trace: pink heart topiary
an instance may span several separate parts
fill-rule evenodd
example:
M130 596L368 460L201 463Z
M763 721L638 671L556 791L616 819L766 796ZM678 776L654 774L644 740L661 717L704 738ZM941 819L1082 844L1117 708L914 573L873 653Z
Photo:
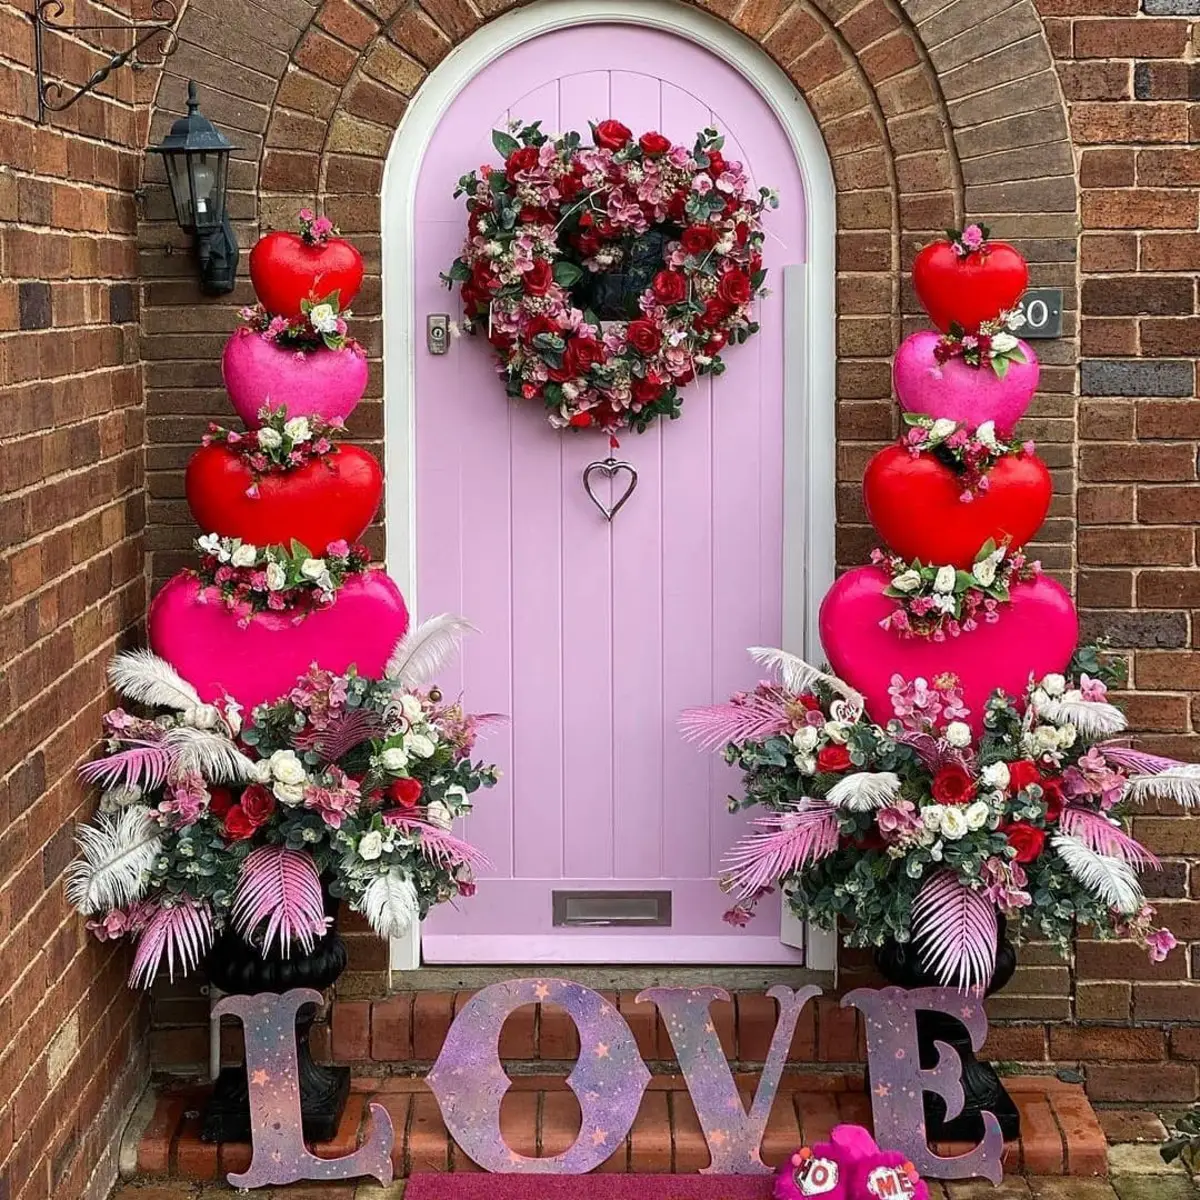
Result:
M894 674L908 681L951 673L958 677L973 729L981 730L985 702L997 687L1016 697L1024 696L1030 673L1037 677L1066 669L1078 642L1078 618L1070 596L1059 584L1044 576L1011 587L1011 603L1002 607L995 624L982 623L974 631L940 642L918 637L905 638L893 631L880 628L879 622L895 610L896 601L882 594L890 577L877 567L860 567L843 574L828 592L820 610L820 637L835 674L864 695L869 716L884 725L894 714L888 691Z
M1025 341L1019 343L1026 362L1011 361L1003 378L998 377L990 366L970 367L957 357L939 364L934 352L941 337L936 331L925 330L912 335L904 341L895 356L893 364L893 383L900 407L905 411L964 423L972 429L989 420L994 421L1000 437L1007 437L1026 410L1037 387L1040 370L1035 353Z
M340 674L353 663L363 675L381 676L395 644L408 628L408 612L396 584L380 569L346 579L332 605L313 611L296 623L291 613L257 612L244 629L222 604L200 602L197 578L185 571L171 578L155 597L149 612L149 639L153 651L171 663L208 703L228 693L248 711L255 705L276 700L287 693L312 662Z
M319 349L303 352L279 347L252 329L242 327L234 332L226 344L222 358L222 374L231 402L247 428L258 428L258 412L267 404L273 409L285 404L289 417L308 416L332 422L346 419L362 397L368 378L367 360L359 346L348 346L340 350Z

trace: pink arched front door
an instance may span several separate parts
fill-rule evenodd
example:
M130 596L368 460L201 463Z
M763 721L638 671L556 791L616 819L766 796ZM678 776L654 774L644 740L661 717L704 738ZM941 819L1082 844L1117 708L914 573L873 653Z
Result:
M778 898L770 898L747 929L722 921L729 903L715 882L722 854L746 824L726 812L725 798L738 781L722 762L680 741L675 722L684 707L711 702L758 679L745 647L781 642L783 582L783 266L804 260L806 209L801 177L788 136L759 92L728 62L680 35L632 25L604 24L561 29L522 43L479 72L446 109L420 168L415 211L415 494L416 594L421 613L460 612L478 627L446 689L463 688L470 707L511 717L481 748L505 771L500 787L479 796L465 833L493 862L472 900L439 908L423 926L422 949L427 962L797 962L802 954L781 942ZM426 314L462 312L437 278L459 252L466 216L452 193L459 177L495 157L490 131L512 119L541 120L546 131L580 130L607 117L690 144L698 130L713 123L726 135L725 157L745 162L755 183L778 187L782 206L767 217L766 262L774 294L761 304L761 334L726 354L727 374L686 389L681 419L623 437L619 453L639 472L637 491L609 524L588 499L581 478L585 466L609 452L604 435L552 430L537 408L508 402L483 339L455 338L444 357L424 352Z

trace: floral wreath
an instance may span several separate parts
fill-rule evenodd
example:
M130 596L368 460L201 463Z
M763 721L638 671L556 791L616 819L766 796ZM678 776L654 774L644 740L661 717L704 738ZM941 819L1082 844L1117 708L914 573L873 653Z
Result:
M613 119L591 125L593 145L586 147L577 131L550 138L535 123L493 133L493 144L505 160L502 168L487 165L461 179L454 195L466 197L469 233L462 253L443 278L449 286L460 283L468 331L485 328L510 397L542 403L553 426L644 432L656 418L680 416L679 390L698 375L722 373L724 346L743 342L760 328L752 318L753 299L763 293L761 213L779 202L770 188L752 192L743 166L722 156L723 139L714 128L703 129L690 150L651 130L635 140L629 128Z

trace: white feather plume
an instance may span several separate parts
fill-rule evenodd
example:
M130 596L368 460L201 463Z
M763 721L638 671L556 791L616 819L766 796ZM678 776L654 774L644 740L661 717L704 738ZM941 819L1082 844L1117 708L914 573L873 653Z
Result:
M765 647L750 647L748 651L753 660L760 665L778 672L783 687L789 692L797 694L812 690L818 683L823 684L846 698L861 712L863 705L862 695L837 677L814 667L796 655L780 649Z
M238 749L230 739L221 733L184 726L177 726L167 731L164 741L174 755L177 769L197 771L207 782L221 784L253 781L256 777L254 763Z
M1038 703L1039 715L1058 725L1073 724L1087 740L1119 733L1126 728L1127 722L1124 713L1116 706L1107 702L1061 697L1052 697Z
M1134 777L1128 780L1123 798L1133 803L1143 803L1147 800L1168 800L1187 808L1200 805L1200 764L1183 764L1164 770L1157 774Z
M865 812L879 808L893 800L900 794L901 781L894 772L854 772L844 776L827 792L827 800L834 806L856 812Z
M184 711L202 704L199 694L168 662L147 649L135 649L118 655L109 663L108 672L109 678L116 690L124 697L151 706Z
M1085 888L1111 908L1123 914L1137 913L1145 900L1134 868L1122 859L1097 853L1076 837L1060 833L1051 838L1051 844L1071 873Z
M411 880L394 867L386 874L378 876L367 886L360 901L352 906L363 915L378 935L385 938L403 936L414 922L418 920L420 912L417 892Z
M68 866L66 874L66 895L68 902L85 916L127 906L143 896L145 888L145 876L161 847L160 828L150 820L150 809L136 804L113 813L97 812L93 824L78 826L75 839L82 855Z
M410 690L424 686L434 681L438 673L460 647L462 636L476 629L464 618L448 614L442 614L428 619L402 637L393 650L385 670L385 675L399 686Z

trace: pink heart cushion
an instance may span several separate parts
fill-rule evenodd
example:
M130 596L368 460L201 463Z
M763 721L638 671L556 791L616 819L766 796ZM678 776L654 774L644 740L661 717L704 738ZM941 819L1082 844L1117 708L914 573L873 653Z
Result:
M405 633L409 622L405 603L396 585L384 571L375 569L345 581L331 606L313 611L298 623L287 613L257 613L243 629L231 612L218 603L200 602L198 580L188 572L177 573L156 595L149 612L149 638L152 649L172 664L209 703L227 693L246 709L282 697L312 663L341 674L353 663L363 675L380 677L397 640Z
M1007 437L1026 410L1037 387L1040 369L1035 353L1025 341L1019 343L1026 362L1011 361L1002 379L988 366L973 368L957 358L938 364L934 352L940 338L939 332L926 330L913 334L904 341L894 357L893 382L900 407L906 411L964 423L972 429L989 420L993 420L1000 437Z
M958 676L973 729L981 730L985 702L997 687L1014 696L1023 697L1030 674L1037 676L1065 670L1078 642L1078 618L1071 598L1061 586L1046 576L1011 587L1011 603L1001 607L998 621L941 642L919 637L904 638L890 630L881 629L878 623L894 611L896 601L882 594L890 579L877 567L859 567L842 575L828 592L820 610L820 634L829 662L837 675L864 695L869 716L884 725L894 714L888 691L893 674L910 681L918 677L928 680L947 672Z
M328 422L347 418L361 398L367 384L368 368L366 358L360 347L348 346L341 350L318 349L305 353L280 348L251 329L243 327L235 331L226 344L222 358L222 374L231 402L247 428L258 428L258 413L265 404L274 409L285 404L289 417L304 416L317 417Z

